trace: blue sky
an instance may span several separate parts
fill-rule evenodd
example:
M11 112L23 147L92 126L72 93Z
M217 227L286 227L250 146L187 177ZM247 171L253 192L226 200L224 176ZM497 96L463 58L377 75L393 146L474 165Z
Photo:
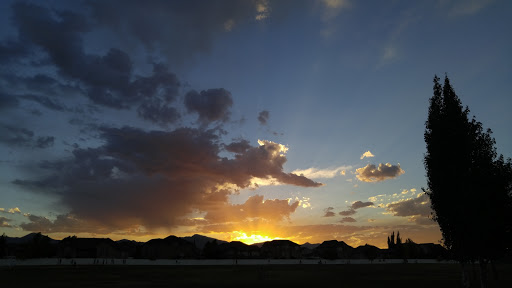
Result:
M143 240L170 235L184 236L197 233L225 240L257 241L282 237L300 243L338 239L355 246L368 243L382 247L393 229L418 242L438 242L441 238L437 224L429 220L429 201L420 189L426 185L423 157L425 150L423 135L434 75L448 75L460 99L484 126L493 130L499 154L512 156L511 115L506 109L512 106L512 40L509 36L511 2L494 0L386 1L329 0L325 1L225 1L61 1L41 2L2 1L0 37L0 232L17 237L34 231L60 238L70 235L137 239Z

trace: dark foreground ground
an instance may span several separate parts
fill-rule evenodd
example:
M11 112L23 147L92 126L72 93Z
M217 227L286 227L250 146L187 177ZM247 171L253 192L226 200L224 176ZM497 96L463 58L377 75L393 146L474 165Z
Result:
M76 266L30 266L24 267L18 266L13 269L6 267L0 267L0 287L241 287L356 287L360 288L403 287L411 288L427 287L431 288L452 287L460 287L460 266L456 264L390 264L386 265L273 265L251 266ZM512 287L512 264L503 264L498 266L498 281L490 272L491 279L489 287ZM472 281L478 287L479 282L477 278ZM472 277L477 277L476 266Z

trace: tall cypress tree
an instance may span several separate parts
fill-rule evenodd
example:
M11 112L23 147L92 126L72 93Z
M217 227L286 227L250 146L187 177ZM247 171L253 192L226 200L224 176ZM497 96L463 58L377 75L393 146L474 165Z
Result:
M502 255L507 245L506 238L510 236L510 221L507 217L511 206L512 164L510 159L505 161L502 155L497 156L494 139L491 135L491 130L484 131L480 122L468 119L469 109L463 107L447 76L442 87L435 75L434 80L433 95L430 99L430 104L424 137L427 150L424 161L427 174L428 188L425 192L429 195L434 218L439 224L443 237L444 244L460 262L479 260L483 263Z

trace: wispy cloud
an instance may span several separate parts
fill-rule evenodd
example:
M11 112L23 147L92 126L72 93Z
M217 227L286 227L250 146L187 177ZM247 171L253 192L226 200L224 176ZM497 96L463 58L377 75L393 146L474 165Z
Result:
M440 8L444 9L448 8L452 15L459 16L457 15L464 16L473 15L479 12L484 9L495 0L441 0L440 3Z
M352 168L351 166L338 166L340 167L322 169L313 167L312 168L304 169L299 169L292 171L292 173L297 175L301 175L308 178L314 179L329 178L333 178L337 176L344 175L345 175L346 171Z
M324 21L328 21L334 18L336 18L343 9L350 7L350 2L347 0L323 0L322 2L324 6L324 10L323 19Z

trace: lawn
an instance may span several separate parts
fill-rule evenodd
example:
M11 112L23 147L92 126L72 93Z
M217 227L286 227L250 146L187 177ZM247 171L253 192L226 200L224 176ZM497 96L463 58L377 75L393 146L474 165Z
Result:
M431 288L452 287L460 287L460 266L455 264L388 264L386 265L272 265L238 266L76 266L19 266L12 269L5 267L0 268L0 279L2 287L161 287L323 287L356 287L360 288L369 287L401 287L414 288L427 287ZM492 279L490 287L512 287L512 265L498 265L499 280ZM478 278L472 281L478 284Z

